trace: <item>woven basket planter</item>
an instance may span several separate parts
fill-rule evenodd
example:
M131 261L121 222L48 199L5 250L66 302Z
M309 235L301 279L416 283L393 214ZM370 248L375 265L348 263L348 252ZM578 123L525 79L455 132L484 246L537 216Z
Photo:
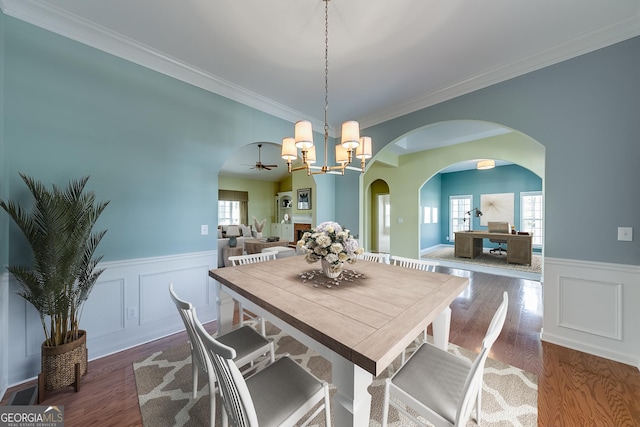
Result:
M44 390L54 390L71 385L75 386L77 392L79 380L78 373L80 377L87 373L88 355L86 344L86 331L80 329L79 334L79 338L66 344L52 347L42 345L41 350L41 374L44 379Z

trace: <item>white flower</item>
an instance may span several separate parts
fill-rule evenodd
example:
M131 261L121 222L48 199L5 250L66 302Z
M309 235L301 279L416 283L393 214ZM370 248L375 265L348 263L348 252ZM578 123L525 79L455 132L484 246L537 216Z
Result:
M305 232L296 245L306 251L305 259L310 263L323 259L331 264L332 270L337 270L341 268L344 262L354 263L357 259L357 255L363 252L362 248L359 248L358 242L351 236L348 229L343 229L338 223L329 221L320 224L309 232Z

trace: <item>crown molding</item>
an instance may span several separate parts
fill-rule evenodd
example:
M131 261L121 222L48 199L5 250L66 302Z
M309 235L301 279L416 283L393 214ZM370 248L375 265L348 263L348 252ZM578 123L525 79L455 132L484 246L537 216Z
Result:
M5 14L113 55L248 106L292 123L301 119L310 120L317 132L324 133L324 120L306 116L302 113L205 71L176 59L94 23L55 7L30 0L0 0L0 8ZM407 102L403 102L359 119L362 129L438 104L454 98L616 43L640 35L640 10L636 15L566 42L553 48L536 53L473 76L463 81L437 91L419 96ZM332 126L329 131L331 137L336 137L336 129Z
M549 49L535 53L471 77L465 80L435 92L423 95L407 102L399 103L382 111L360 119L361 127L366 128L472 92L564 61L617 43L640 35L640 11L635 15L610 26L602 28Z
M0 9L7 15L126 60L219 95L293 123L301 118L305 118L311 121L315 129L323 129L324 122L315 118L308 118L302 113L205 71L147 46L85 19L52 6L28 0L0 0Z

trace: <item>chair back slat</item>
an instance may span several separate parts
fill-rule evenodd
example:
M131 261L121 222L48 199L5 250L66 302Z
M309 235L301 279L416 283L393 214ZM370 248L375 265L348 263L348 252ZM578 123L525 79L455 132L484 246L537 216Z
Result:
M439 265L439 262L435 261L409 258L397 256L392 255L390 259L393 265L397 265L406 268L416 269L426 271L435 271L435 267Z
M234 349L219 342L209 335L198 319L194 316L194 322L196 327L196 331L201 340L206 351L206 356L211 362L216 373L224 407L231 426L236 427L258 427L258 423L256 411L244 378L233 360L237 354Z
M465 393L461 401L456 414L456 425L465 425L475 404L474 397L481 393L483 378L484 366L491 347L501 332L506 318L508 303L508 293L504 292L502 302L496 311L488 328L488 330L482 343L482 348L480 353L473 362L472 367L467 377L464 389Z
M364 253L357 255L357 260L362 260L374 262L385 263L386 260L388 255L383 253L362 252Z
M271 252L264 252L253 254L241 255L229 256L229 261L231 261L233 266L251 264L255 263L264 262L276 259L277 252L273 251Z
M205 354L205 350L201 341L195 329L194 322L196 311L192 304L179 298L175 292L173 287L173 283L170 283L169 288L170 296L176 306L184 324L189 337L189 343L192 351L192 355L195 354L197 361L191 361L197 363L204 372L213 372L211 369L211 365L207 359Z

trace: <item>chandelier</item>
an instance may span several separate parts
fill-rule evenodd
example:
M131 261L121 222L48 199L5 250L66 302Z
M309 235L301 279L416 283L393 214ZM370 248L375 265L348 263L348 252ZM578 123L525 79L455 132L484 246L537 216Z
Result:
M325 161L323 166L315 166L316 158L316 153L311 122L307 120L302 120L295 123L294 132L294 137L287 137L282 140L282 158L286 160L289 173L299 170L307 170L307 175L328 173L344 175L346 169L364 172L366 159L372 158L372 141L370 137L359 135L359 122L350 120L342 123L341 143L335 146L335 153L336 165L327 166L329 127L327 120L328 104L328 4L330 0L323 0L325 4L325 96L324 123L324 157ZM296 167L292 167L292 161L298 158L298 149L300 149L303 165ZM354 158L360 159L360 168L350 166Z

